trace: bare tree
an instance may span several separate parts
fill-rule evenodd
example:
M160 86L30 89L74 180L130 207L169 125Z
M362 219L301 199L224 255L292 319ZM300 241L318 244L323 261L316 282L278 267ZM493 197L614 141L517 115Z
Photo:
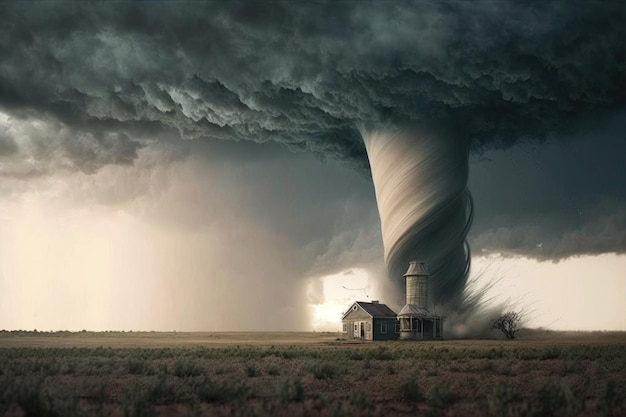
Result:
M520 313L513 311L508 311L496 319L493 323L493 328L497 329L503 332L507 339L514 339L516 334L520 329L518 328L518 324L521 320L521 316Z

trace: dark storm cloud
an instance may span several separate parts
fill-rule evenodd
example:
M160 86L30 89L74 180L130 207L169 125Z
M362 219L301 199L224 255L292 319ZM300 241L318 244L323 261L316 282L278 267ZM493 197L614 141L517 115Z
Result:
M182 136L281 142L293 149L308 149L335 156L363 166L366 160L356 124L400 123L423 120L452 122L474 139L475 147L495 141L506 145L526 135L539 135L563 127L580 114L624 105L626 95L624 7L619 3L554 3L526 5L488 2L476 3L343 3L336 5L273 3L258 5L222 2L205 4L116 4L115 8L100 4L32 5L3 5L0 48L3 59L0 75L1 105L11 111L44 111L69 124L140 122L177 128Z
M0 157L13 155L17 152L18 148L12 137L8 135L3 131L0 135Z
M78 171L90 174L109 164L130 165L136 159L138 152L144 145L139 141L131 138L122 131L111 131L94 128L88 130L72 128L54 119L46 118L13 118L0 116L0 158L4 158L0 175L6 178L31 178L61 170L68 171Z
M92 172L105 164L132 162L140 146L137 137L166 130L184 137L279 142L290 149L312 151L366 171L368 163L359 128L426 122L445 124L472 142L473 150L506 147L529 138L543 138L580 128L577 120L594 118L599 126L607 113L626 105L626 8L619 2L554 2L523 4L488 2L426 2L378 3L342 2L338 4L277 2L253 4L236 2L196 3L116 3L14 4L0 5L0 110L23 121L45 120L68 134L57 142L59 151L40 154L81 171ZM500 225L492 224L487 241L526 254L531 244L516 245L506 232L495 236ZM0 153L10 157L15 150L12 141L0 141ZM619 189L604 194L622 202ZM593 223L584 223L578 229L583 234Z
M528 142L510 150L491 151L484 154L485 158L475 160L472 164L469 184L475 197L476 215L470 239L474 253L497 252L511 256L522 255L542 260L559 260L570 256L613 252L626 254L626 165L622 162L626 151L624 136L626 129L626 113L620 112L611 117L602 129L589 133L570 136L567 141L558 138L541 146Z

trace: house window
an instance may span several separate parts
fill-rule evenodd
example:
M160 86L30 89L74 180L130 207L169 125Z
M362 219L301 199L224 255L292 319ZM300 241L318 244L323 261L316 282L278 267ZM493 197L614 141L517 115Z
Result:
M346 333L347 333L347 331L348 325L345 323L343 323L343 332Z
M368 322L367 325L367 330L368 332L371 331L371 323Z
M400 325L401 324L397 323L395 325L395 333L399 333L400 331Z
M381 325L381 332L382 334L386 334L387 332L387 324L386 322L382 322Z

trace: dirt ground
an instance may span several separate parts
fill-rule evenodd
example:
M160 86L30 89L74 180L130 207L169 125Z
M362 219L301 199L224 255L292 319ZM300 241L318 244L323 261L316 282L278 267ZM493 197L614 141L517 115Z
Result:
M60 334L0 332L0 415L97 416L205 415L212 416L537 416L626 416L626 333L525 331L514 341L494 339L415 342L347 342L335 333L154 333L150 332L102 333L81 332Z

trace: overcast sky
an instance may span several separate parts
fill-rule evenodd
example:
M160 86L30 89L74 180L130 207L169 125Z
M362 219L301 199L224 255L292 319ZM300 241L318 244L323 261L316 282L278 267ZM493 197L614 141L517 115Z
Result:
M115 8L102 4L1 4L0 17L0 328L191 330L296 330L322 327L322 306L335 315L338 306L362 297L378 297L398 308L387 272L377 203L362 135L363 130L437 124L448 127L470 150L468 187L474 197L474 222L468 236L475 268L484 281L501 278L497 296L534 306L538 325L566 328L626 329L626 67L626 7L618 3L549 2L530 6L489 2L468 3L320 3L117 3ZM559 289L583 288L590 307L603 306L597 323L583 323L575 302L557 302ZM592 273L580 265L593 265Z

